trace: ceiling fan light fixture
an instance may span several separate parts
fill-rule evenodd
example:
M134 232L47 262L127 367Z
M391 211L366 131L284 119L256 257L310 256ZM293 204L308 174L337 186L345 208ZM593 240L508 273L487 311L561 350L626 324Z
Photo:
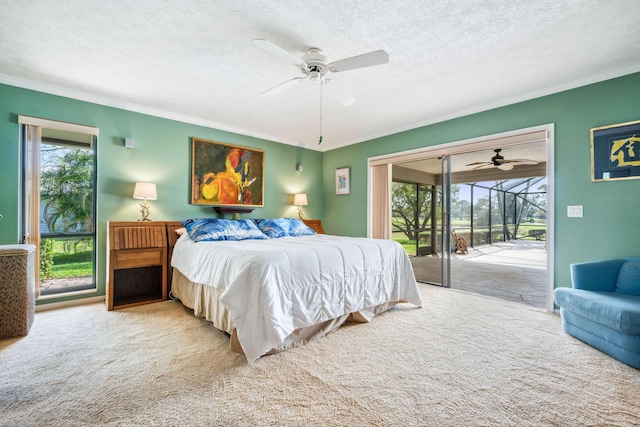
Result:
M497 166L497 167L502 170L504 171L508 171L513 169L514 167L514 165L510 163L503 163Z
M383 50L379 50L343 59L332 63L320 48L310 48L304 56L298 58L280 47L264 39L255 39L253 42L256 46L297 66L304 76L289 80L262 93L261 96L269 96L282 90L293 82L308 79L314 82L320 80L320 134L318 144L322 143L323 139L322 132L322 110L323 106L322 93L323 86L331 80L324 77L330 72L332 73L357 69L388 63L388 54ZM330 88L331 94L341 103L346 106L353 104L356 100L338 85L334 83Z
M327 74L352 70L388 63L389 59L388 54L383 50L379 50L331 62L321 49L315 47L308 49L307 53L300 58L288 52L284 49L264 39L255 39L252 44L273 55L277 56L293 64L299 68L303 75L276 86L261 93L261 96L269 96L290 86L289 82L308 80L316 81L318 80L325 81ZM354 98L342 89L339 89L335 83L331 93L344 105L349 105L356 101Z

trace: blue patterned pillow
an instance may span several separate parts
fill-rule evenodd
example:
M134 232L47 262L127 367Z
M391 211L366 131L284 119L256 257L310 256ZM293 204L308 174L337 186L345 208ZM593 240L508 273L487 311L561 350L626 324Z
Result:
M240 220L212 219L190 219L182 221L191 239L196 242L207 241L235 240L234 241L249 239L267 239L267 236L259 230L254 222L248 219Z
M255 220L259 228L264 234L270 238L276 238L288 236L299 236L316 234L315 231L310 228L299 219L291 218L277 218L273 219L269 219Z

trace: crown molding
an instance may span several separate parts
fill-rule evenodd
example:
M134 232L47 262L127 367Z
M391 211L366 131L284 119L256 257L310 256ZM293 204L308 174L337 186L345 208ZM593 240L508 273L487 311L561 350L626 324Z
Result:
M618 68L610 71L560 84L526 94L471 108L410 124L382 133L369 135L365 137L331 145L328 150L335 149L383 137L454 119L522 102L589 85L635 73L640 72L640 63L629 66Z
M229 132L251 137L304 148L316 151L324 152L418 128L517 103L573 89L627 75L640 72L640 63L556 85L522 95L436 117L413 123L387 131L340 143L326 144L322 146L301 144L300 142L280 139L273 136L254 132L248 129L239 128L208 120L158 109L121 100L97 95L47 84L0 74L0 83L8 85L87 102L186 123Z
M148 115L224 131L251 137L314 150L318 151L315 147L303 145L296 141L292 141L276 138L271 135L257 133L247 129L238 128L220 123L191 116L154 108L138 104L131 103L118 99L96 95L86 92L70 89L35 81L13 77L8 75L0 74L0 84L2 84L45 93L100 105Z

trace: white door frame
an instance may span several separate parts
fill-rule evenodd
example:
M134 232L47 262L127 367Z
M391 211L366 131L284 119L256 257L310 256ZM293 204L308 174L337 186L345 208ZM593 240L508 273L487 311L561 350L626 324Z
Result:
M370 238L373 222L372 195L373 191L371 178L373 166L387 163L391 164L415 160L419 158L433 158L446 154L453 155L471 151L494 148L498 144L503 147L519 144L527 141L523 140L529 134L545 131L547 146L546 150L547 198L547 221L546 244L547 253L546 302L546 311L554 312L553 294L554 284L554 199L554 123L548 124L462 140L368 158L367 207L367 234Z

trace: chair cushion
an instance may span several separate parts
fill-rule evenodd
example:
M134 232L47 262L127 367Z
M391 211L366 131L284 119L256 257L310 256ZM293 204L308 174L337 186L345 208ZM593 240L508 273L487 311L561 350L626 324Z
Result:
M640 261L626 261L620 269L617 280L615 291L619 293L640 296Z
M554 299L557 305L588 319L618 331L634 335L640 335L640 296L626 295L613 292L600 292L569 288L557 288L554 292Z

